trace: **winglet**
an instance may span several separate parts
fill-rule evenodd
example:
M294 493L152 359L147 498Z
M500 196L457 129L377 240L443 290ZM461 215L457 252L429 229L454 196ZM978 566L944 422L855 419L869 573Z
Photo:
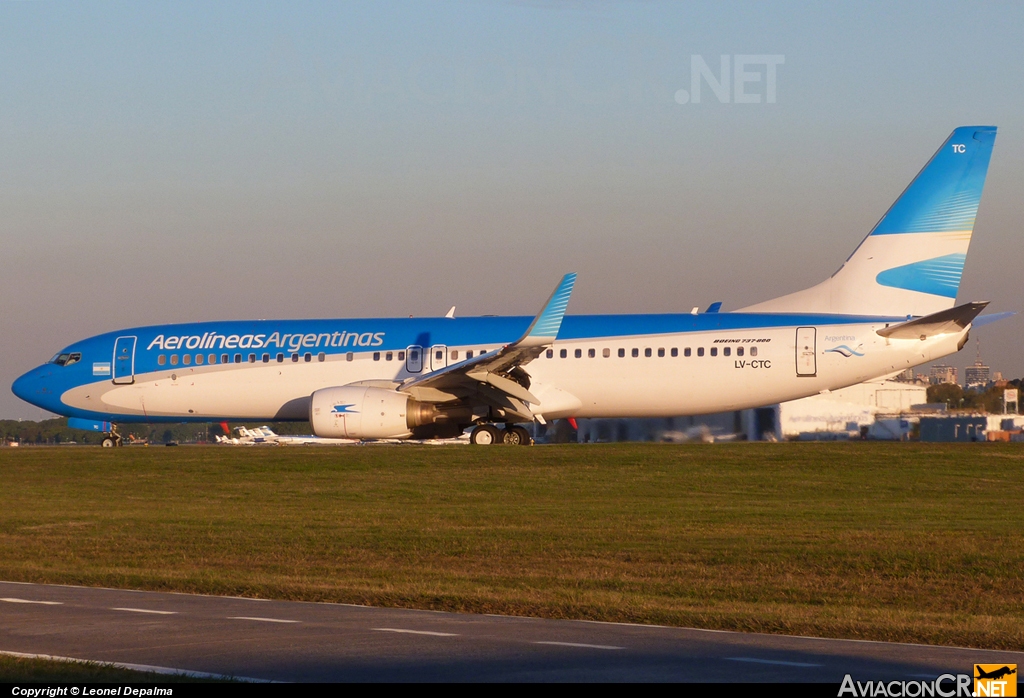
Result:
M541 346L550 344L556 339L573 289L577 274L571 273L565 275L550 297L541 311L536 317L521 339L515 344L520 347Z

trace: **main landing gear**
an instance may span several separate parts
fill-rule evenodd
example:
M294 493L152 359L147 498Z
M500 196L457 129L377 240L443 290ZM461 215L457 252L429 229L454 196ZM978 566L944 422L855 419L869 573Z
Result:
M502 429L490 424L476 426L470 434L470 443L478 445L503 444L510 445L533 445L533 440L528 431L523 427L509 425Z

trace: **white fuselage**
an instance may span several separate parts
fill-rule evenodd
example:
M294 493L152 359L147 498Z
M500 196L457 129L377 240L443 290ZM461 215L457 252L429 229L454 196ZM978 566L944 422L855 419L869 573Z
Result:
M523 367L530 376L531 391L542 399L532 412L545 417L641 417L698 414L754 407L799 398L889 374L956 352L967 330L923 340L885 339L874 332L886 325L857 323L806 328L780 327L556 341L551 349ZM399 382L412 375L397 353L358 351L349 360L345 354L327 355L324 360L268 362L178 366L136 375L132 384L116 385L105 379L68 389L60 400L72 408L107 414L149 418L181 417L188 419L306 419L309 396L318 389L367 381ZM465 357L467 351L495 350L495 345L476 344L467 346L444 346L441 361L433 350L425 358L424 370L436 369ZM803 332L805 346L798 349L798 332Z

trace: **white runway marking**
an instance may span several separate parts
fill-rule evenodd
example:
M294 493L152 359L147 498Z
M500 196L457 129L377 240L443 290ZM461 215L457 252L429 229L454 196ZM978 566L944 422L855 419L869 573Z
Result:
M0 601L11 603L29 604L50 605L63 605L62 602L29 600L17 598L0 598Z
M532 644L550 645L583 648L611 650L621 650L625 649L624 647L603 645L580 643L549 641L536 641Z
M282 623L290 624L291 623L300 623L301 621L297 620L269 618L265 617L230 617L228 619L245 620L261 622Z
M227 675L148 665L91 660L42 654L33 654L8 651L0 651L0 655L26 659L38 659L52 661L75 663L92 664L166 675L177 675L203 679L213 679L230 680L253 683L274 683L270 680L231 675Z
M445 637L454 637L459 635L457 634L432 631L428 631L394 628L371 628L371 630L377 631L399 633L423 635Z
M726 659L730 661L774 665L811 668L825 666L821 664L796 662L777 660L769 660L756 658L740 657L727 657Z
M110 608L110 610L130 612L147 614L170 615L177 614L177 612L146 609L123 607Z

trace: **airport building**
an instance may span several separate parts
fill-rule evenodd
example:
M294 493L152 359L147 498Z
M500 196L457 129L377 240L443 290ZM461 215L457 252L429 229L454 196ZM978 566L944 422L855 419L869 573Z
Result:
M927 385L894 380L876 380L814 396L761 408L706 415L650 419L580 419L576 436L579 442L642 441L674 441L781 440L788 439L819 440L842 440L863 438L887 440L906 440L921 414L933 414L945 407L927 405Z

